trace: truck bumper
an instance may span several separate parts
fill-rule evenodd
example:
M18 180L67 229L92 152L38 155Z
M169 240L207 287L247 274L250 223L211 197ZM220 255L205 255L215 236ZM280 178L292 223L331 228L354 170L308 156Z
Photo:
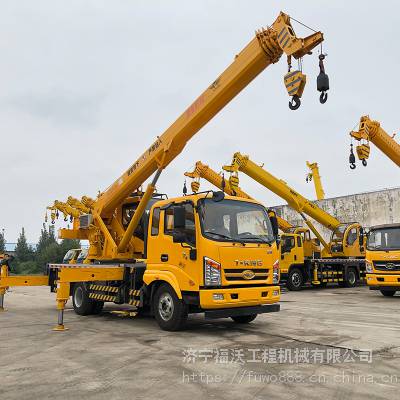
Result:
M204 289L200 290L200 305L203 310L216 309L221 309L254 306L259 306L265 304L273 304L279 302L280 298L280 286L274 286L246 287L237 288L213 289Z
M209 310L205 311L205 318L210 319L225 318L229 317L244 316L248 315L265 313L276 312L280 311L280 304L270 304L268 305L263 305L246 307L242 307L221 309Z
M371 274L366 274L366 281L368 286L373 290L375 289L378 290L381 288L387 289L400 290L400 274L384 274L375 273Z

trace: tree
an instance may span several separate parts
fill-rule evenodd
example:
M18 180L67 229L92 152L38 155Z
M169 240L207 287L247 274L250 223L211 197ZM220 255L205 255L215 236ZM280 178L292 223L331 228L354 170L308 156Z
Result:
M41 233L36 249L36 254L37 256L49 245L57 242L55 236L54 230L54 226L50 226L47 231L45 224L43 224L43 228L41 229Z
M0 253L4 253L5 251L5 240L4 233L2 232L0 232Z
M17 262L21 263L19 262L33 261L34 253L33 249L28 245L26 237L24 228L22 228L22 230L18 239L15 251Z

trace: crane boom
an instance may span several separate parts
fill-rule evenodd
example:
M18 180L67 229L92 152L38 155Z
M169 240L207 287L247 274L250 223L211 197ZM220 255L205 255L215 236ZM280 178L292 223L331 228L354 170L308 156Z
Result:
M366 141L357 146L357 153L360 160L362 160L364 165L366 165L366 160L369 156L369 142L372 142L377 147L400 168L400 145L394 139L394 135L390 136L380 125L378 121L371 120L368 116L362 116L360 119L359 127L358 131L351 131L349 135L359 142ZM355 168L354 160L350 161L352 170Z
M322 184L321 177L319 173L319 168L318 163L314 162L315 163L310 163L307 161L306 163L311 173L307 174L306 181L309 182L313 180L316 194L317 200L321 200L325 198L325 193Z
M194 170L191 172L186 172L184 175L193 179L198 179L202 178L206 180L210 183L224 192L229 195L236 196L244 198L252 199L252 197L245 192L239 187L232 188L230 182L207 165L203 164L201 161L197 161ZM280 229L285 232L294 227L289 222L278 216L276 216L278 223ZM198 191L198 185L193 185L192 188L193 192ZM195 180L194 183L198 183Z
M323 210L290 187L283 181L275 177L249 159L250 158L238 152L234 154L233 160L231 165L222 167L223 169L234 174L233 177L237 177L237 172L241 171L255 180L282 198L297 212L306 214L324 226L334 232L341 224L341 222Z
M100 195L94 207L97 214L103 216L110 216L121 202L144 183L155 171L164 169L182 150L190 138L197 132L258 75L268 66L277 62L284 52L288 57L300 58L307 54L310 54L311 50L323 41L323 35L320 31L304 38L297 38L291 25L289 16L281 12L273 24L266 29L262 29L256 32L256 37L236 56L234 61L183 113L163 134L156 139L153 143L109 188ZM292 95L294 88L299 82L292 81L285 79L288 92ZM292 71L291 76L296 77L296 73Z

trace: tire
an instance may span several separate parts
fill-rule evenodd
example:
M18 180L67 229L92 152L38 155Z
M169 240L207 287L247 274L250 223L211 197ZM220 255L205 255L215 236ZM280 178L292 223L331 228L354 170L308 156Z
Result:
M177 331L182 329L187 321L188 313L188 307L183 301L178 298L175 292L169 284L162 284L157 290L153 299L153 307L155 318L160 328L167 331Z
M386 297L393 297L395 295L396 291L394 290L390 290L380 289L381 294Z
M298 268L292 268L289 272L286 284L287 289L291 291L297 291L301 290L304 283L304 277L300 269Z
M343 283L343 286L348 288L355 287L357 283L358 279L358 277L356 269L353 267L349 267L346 272Z
M89 298L89 294L86 289L83 283L76 283L74 286L72 295L73 305L74 310L76 314L84 316L92 314L95 302Z
M258 314L253 314L249 315L241 316L231 317L234 322L240 324L246 324L251 322L256 319L257 315Z
M104 306L104 302L100 301L93 301L93 305L91 314L96 315L100 314L102 311Z

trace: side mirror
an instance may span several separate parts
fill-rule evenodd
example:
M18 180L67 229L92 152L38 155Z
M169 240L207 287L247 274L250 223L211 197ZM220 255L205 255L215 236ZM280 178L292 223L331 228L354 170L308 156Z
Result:
M186 225L186 210L184 206L182 205L177 205L173 207L173 218L174 216L173 224L174 230L181 230L185 229Z
M276 214L274 211L270 210L268 212L270 220L272 227L273 233L275 238L277 238L279 233L279 227L277 219Z
M359 231L359 245L362 246L364 245L364 232L363 228L360 228Z
M212 197L212 201L216 202L220 202L220 201L224 200L225 196L225 193L222 191L213 191Z

